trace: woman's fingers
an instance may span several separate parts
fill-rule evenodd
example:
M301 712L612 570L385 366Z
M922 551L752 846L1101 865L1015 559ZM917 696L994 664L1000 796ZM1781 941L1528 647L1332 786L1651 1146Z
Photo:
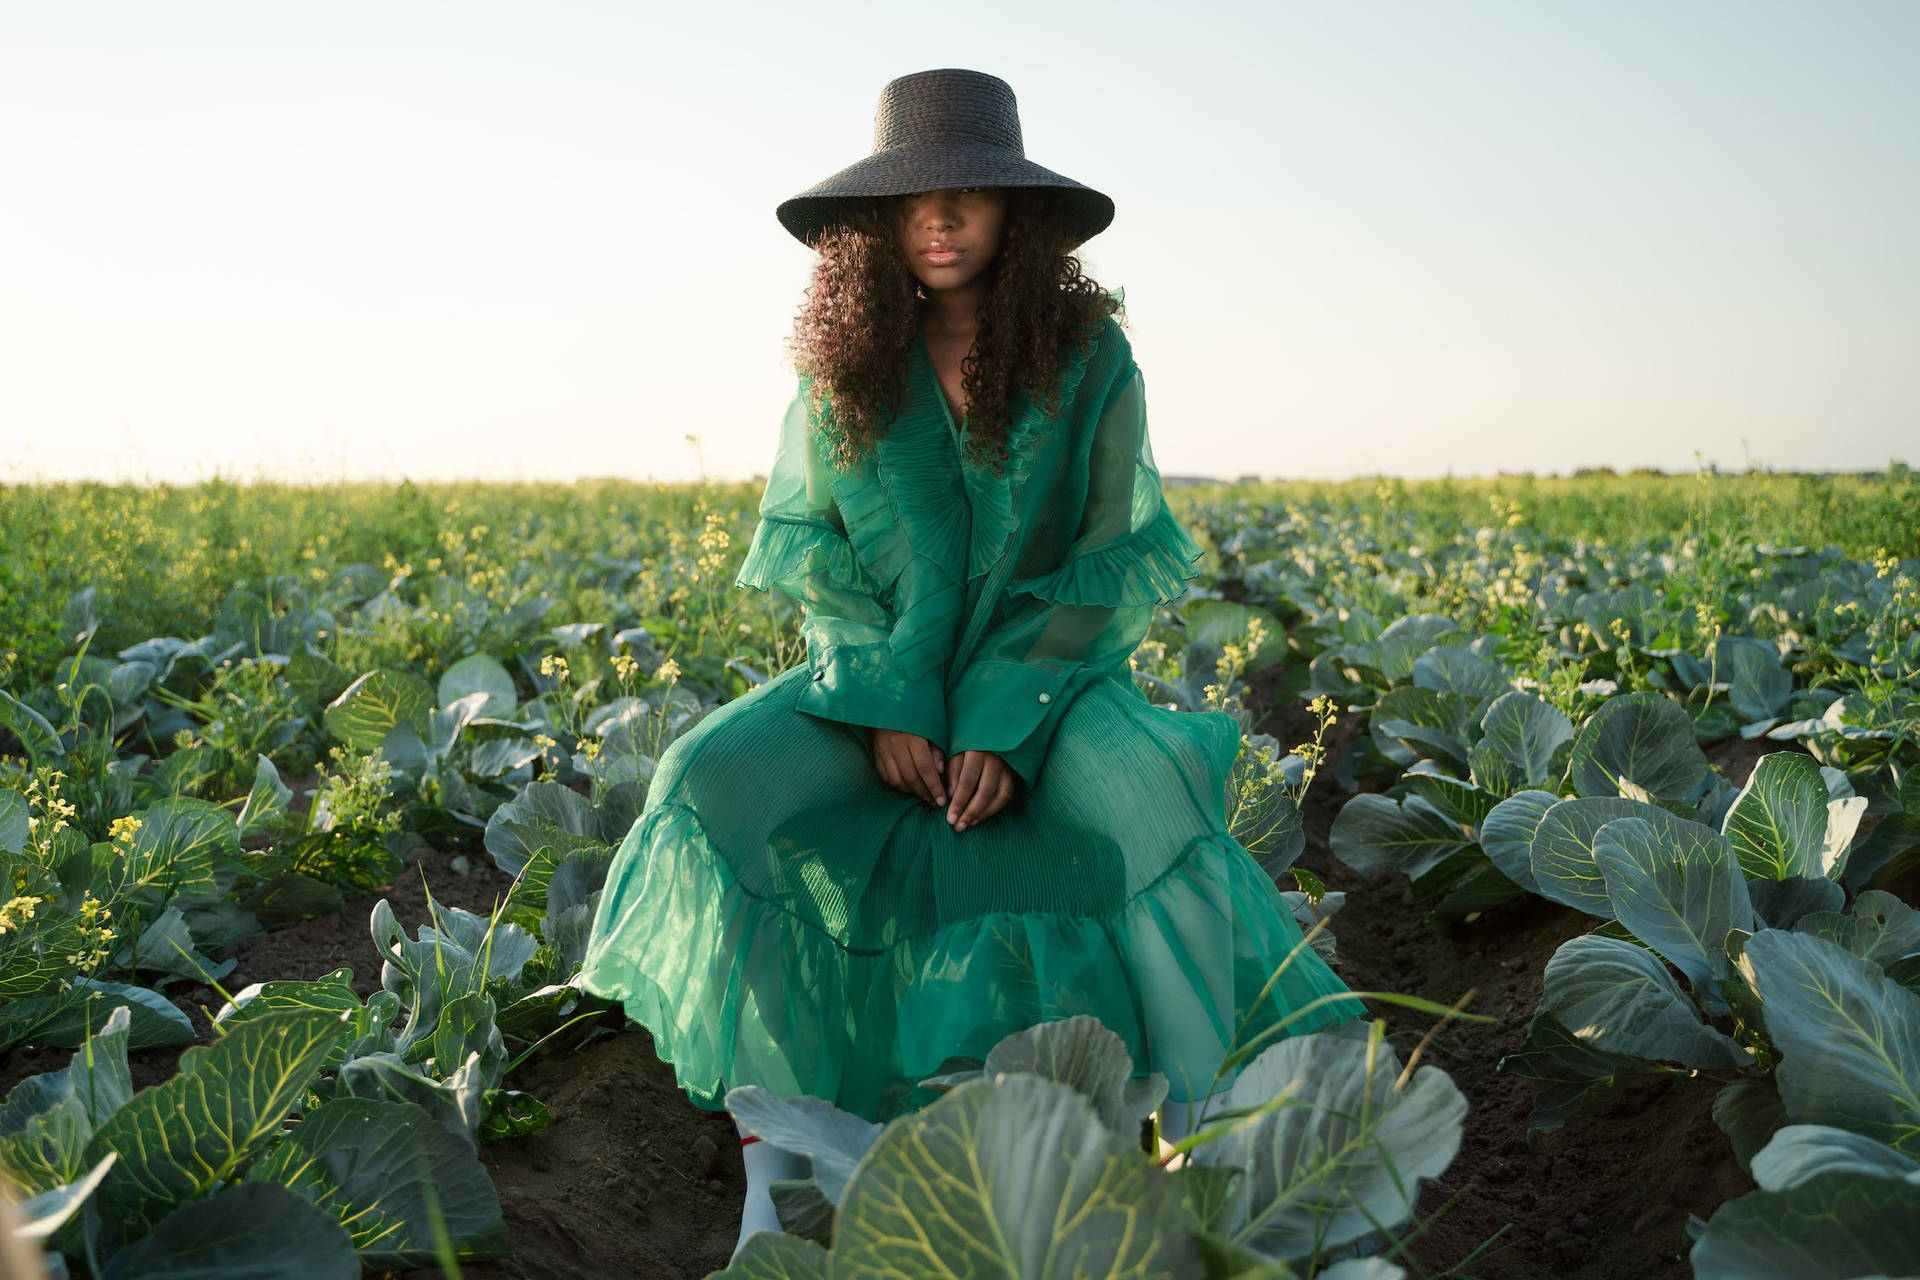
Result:
M900 731L875 729L872 736L872 754L876 771L886 785L893 789L915 797L931 805L947 804L947 788L943 775L947 761L943 752L922 736Z
M974 795L982 770L984 753L976 751L964 751L953 758L955 766L950 772L954 775L951 780L947 817L949 822L956 825L962 811Z
M899 779L890 751L884 746L877 746L874 752L874 765L882 781L891 789L902 790Z
M923 786L923 797L928 803L944 805L947 801L945 783L941 776L935 750L924 738L914 737L909 742L913 771Z
M1011 800L1017 788L1017 777L1013 770L1002 762L1002 768L1000 782L993 801L987 812L986 817L994 816L1004 809Z
M888 732L877 735L873 752L876 770L888 787L930 803L947 806L947 820L958 833L1000 812L1012 799L1018 786L1014 772L996 753L969 749L949 758L920 736Z
M908 741L897 738L891 745L893 764L900 790L929 804L933 803L933 798L916 765L913 751Z
M910 742L925 742L915 736L899 731L875 727L871 732L870 740L873 763L877 774L890 789L917 796L931 803L931 797L922 793L918 772L911 764Z
M982 762L977 784L959 818L955 830L963 831L983 820L998 809L993 803L1000 790L1007 767L998 756L988 752L976 753Z
M896 791L911 795L916 791L917 779L911 779L901 763L901 752L898 744L890 736L875 752L876 768L885 784Z

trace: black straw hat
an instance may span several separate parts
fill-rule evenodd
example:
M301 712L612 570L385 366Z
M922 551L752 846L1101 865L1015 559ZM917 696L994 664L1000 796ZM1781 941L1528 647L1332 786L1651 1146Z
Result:
M1049 188L1069 230L1070 250L1107 227L1114 215L1114 203L1108 196L1026 159L1014 93L1008 82L983 72L950 68L924 71L896 78L884 86L876 114L872 154L778 205L776 215L789 232L811 248L818 233L872 198L971 185Z

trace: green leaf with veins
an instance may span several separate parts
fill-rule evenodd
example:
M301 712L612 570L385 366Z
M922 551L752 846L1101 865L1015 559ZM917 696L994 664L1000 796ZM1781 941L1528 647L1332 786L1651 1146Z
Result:
M1617 939L1588 934L1565 942L1548 962L1543 977L1542 1012L1550 1012L1571 1034L1599 1050L1657 1062L1673 1062L1703 1070L1751 1065L1754 1056L1731 1038L1707 1024L1659 960L1646 949Z
M1616 919L1685 975L1698 996L1735 977L1724 946L1731 929L1753 929L1753 910L1731 846L1721 834L1701 824L1676 819L1659 826L1640 817L1616 819L1600 829L1595 838L1595 860L1605 880Z
M1761 998L1768 1032L1781 1054L1775 1077L1788 1117L1798 1123L1830 1124L1879 1139L1909 1154L1920 1154L1920 996L1887 979L1879 967L1820 937L1780 930L1763 930L1747 940L1739 962L1743 975Z
M1068 1086L1021 1073L959 1085L931 1106L891 1123L854 1171L840 1200L831 1265L836 1280L943 1274L1098 1280L1102 1277L1179 1278L1199 1271L1193 1220L1178 1189L1131 1140L1107 1130L1084 1097Z
M1710 767L1694 736L1691 722L1680 705L1659 692L1643 691L1608 700L1578 731L1571 754L1574 785L1582 796L1617 796L1622 779L1629 779L1657 797L1679 800L1689 799L1706 778Z
M86 1153L90 1163L112 1150L120 1155L99 1192L106 1219L123 1242L148 1233L171 1208L203 1195L221 1182L232 1178L244 1161L278 1133L285 1117L301 1100L330 1051L349 1029L335 1015L321 1010L291 1009L263 1015L244 1023L214 1043L187 1049L179 1059L179 1075L133 1096L96 1131Z
M495 1257L507 1248L507 1231L496 1191L473 1145L453 1134L413 1103L343 1096L323 1104L302 1120L287 1140L248 1170L247 1180L285 1185L327 1210L349 1230L364 1266L380 1270L433 1265L436 1255L430 1213L437 1207L459 1258Z

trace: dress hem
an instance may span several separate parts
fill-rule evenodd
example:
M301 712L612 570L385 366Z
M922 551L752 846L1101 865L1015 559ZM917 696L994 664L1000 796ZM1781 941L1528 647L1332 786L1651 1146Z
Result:
M1113 910L1095 915L1040 910L996 913L954 921L876 949L848 947L820 925L741 885L731 867L712 850L698 816L690 806L666 803L644 813L628 836L646 845L661 826L686 824L687 842L663 841L652 853L696 844L684 866L668 854L662 877L715 908L712 942L747 943L730 949L659 945L649 958L622 950L628 933L614 917L613 884L603 894L580 982L584 991L620 1002L652 1034L657 1055L673 1066L677 1085L697 1107L723 1111L725 1093L736 1083L757 1083L781 1096L812 1095L879 1122L930 1101L917 1082L984 1053L1006 1035L1072 1012L1092 1011L1127 1042L1137 1077L1164 1071L1175 1101L1188 1101L1235 1045L1233 1033L1252 1007L1269 1009L1266 1021L1249 1021L1249 1035L1318 996L1341 994L1347 987L1301 939L1301 931L1283 900L1270 904L1286 923L1231 937L1252 947L1218 954L1219 938L1166 935L1163 925L1186 899L1234 905L1234 892L1276 893L1271 880L1225 832L1209 831L1192 838L1167 868ZM880 1079L847 1070L850 1050L832 1041L804 1061L764 1024L763 991L745 977L748 954L792 927L790 921L808 926L788 940L824 992L805 987L801 1017L810 1025L828 1025L827 1010L853 1005L880 1028L894 1055ZM1006 975L965 976L984 939L1030 941L1041 938L1021 987L1008 987ZM1319 1009L1283 1034L1306 1034L1365 1014L1358 997ZM1196 1020L1181 1011L1209 1007L1209 988L1224 981L1234 989L1225 1026ZM1060 1010L1083 976L1101 982L1118 975L1105 992L1110 1006ZM1277 964L1299 945L1286 976L1257 1006L1253 1001ZM915 997L913 983L933 974L949 985L934 997ZM897 1036L902 1015L923 1028L920 1038ZM1047 940L1074 939L1064 958L1046 951ZM689 1007L722 1012L715 1021L685 1015ZM1120 1007L1131 1010L1131 1026L1111 1024ZM1223 854L1217 866L1203 861L1207 846ZM731 1069L750 1055L761 1069ZM1212 961L1191 958L1212 943ZM1130 928L1127 918L1138 913L1151 918ZM1238 1071L1222 1075L1219 1088L1230 1086Z

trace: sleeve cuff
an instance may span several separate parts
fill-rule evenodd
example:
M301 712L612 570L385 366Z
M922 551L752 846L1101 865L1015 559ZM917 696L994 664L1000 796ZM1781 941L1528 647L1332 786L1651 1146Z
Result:
M949 729L947 708L938 676L909 679L898 669L886 641L870 644L809 647L810 680L796 703L799 710L823 719L872 728L881 728L917 734L946 754Z
M1053 733L1074 689L1068 687L1082 667L1077 663L979 660L969 666L948 697L946 707L951 739L948 756L964 750L987 750L999 755L1030 787L1037 783Z

